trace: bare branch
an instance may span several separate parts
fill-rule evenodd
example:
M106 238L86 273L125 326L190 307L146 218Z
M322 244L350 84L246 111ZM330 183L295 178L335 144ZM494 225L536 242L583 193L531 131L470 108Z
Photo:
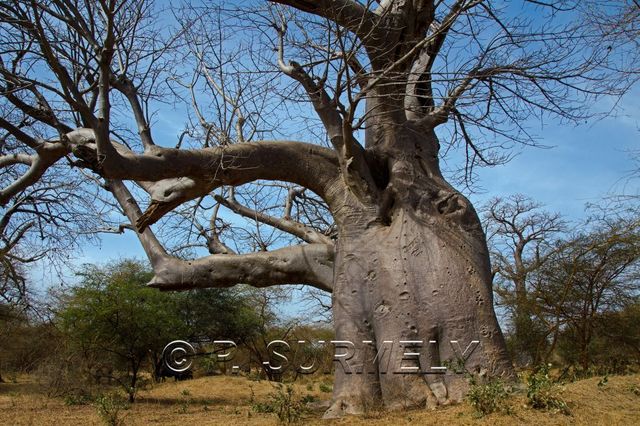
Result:
M364 149L356 140L351 127L352 117L343 120L337 108L337 100L330 98L322 83L318 84L304 70L301 65L294 61L290 61L287 66L284 60L284 38L286 31L286 23L281 15L281 25L276 28L279 35L278 64L282 72L299 82L307 93L316 112L324 125L330 140L337 152L341 167L343 179L347 185L360 200L370 202L378 198L379 194L367 163L364 157Z
M11 198L21 191L39 181L49 167L55 163L69 152L69 148L61 143L57 143L45 142L38 147L35 155L31 156L30 167L23 175L5 188L0 189L0 205L3 206L7 204ZM19 157L25 161L27 157Z
M193 288L216 287L230 287L242 282L257 287L266 287L274 285L305 283L326 291L331 291L333 275L333 245L317 244L289 247L271 252L263 252L239 255L227 254L213 255L190 261L182 260L169 256L150 229L146 229L143 233L137 234L154 268L155 276L149 285L164 290L185 290ZM132 223L137 221L141 212L132 196L122 182L113 179L107 184Z
M29 147L35 149L39 146L39 142L34 138L30 136L24 132L19 128L13 125L6 120L0 116L0 128L3 128L9 132L15 138Z
M296 236L304 241L308 243L328 244L331 245L332 243L331 239L324 235L300 223L287 218L278 218L271 216L259 211L254 210L240 204L233 198L225 198L215 195L215 200L232 211L245 217L253 219Z

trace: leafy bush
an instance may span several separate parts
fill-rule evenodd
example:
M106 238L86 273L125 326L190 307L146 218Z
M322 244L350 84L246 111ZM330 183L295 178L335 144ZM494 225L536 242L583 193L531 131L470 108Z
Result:
M307 411L306 403L310 402L308 396L300 397L296 394L292 386L278 383L275 391L269 394L269 400L265 402L253 402L252 409L258 413L275 413L281 424L288 424L297 423Z
M303 404L307 404L315 402L319 399L313 395L309 394L302 396L301 401Z
M124 425L124 416L121 415L122 411L128 408L128 404L116 394L110 394L106 395L102 395L96 398L95 405L100 417L104 422L106 424L110 426L120 426Z
M319 384L319 389L321 392L328 393L332 392L333 389L331 385L323 382Z
M216 356L204 356L200 361L200 366L205 376L212 376L220 374L221 370L215 357Z
M501 381L491 381L487 383L481 384L476 383L475 379L472 379L470 389L467 395L467 398L479 417L495 412L511 413L511 407L508 402L510 394Z
M92 398L88 395L84 394L70 394L63 397L65 405L69 406L82 405L86 405L92 402Z
M527 397L530 406L535 409L547 410L555 412L560 412L566 415L570 415L570 410L565 400L560 395L563 389L555 383L550 377L549 372L549 365L543 364L536 369L528 378Z

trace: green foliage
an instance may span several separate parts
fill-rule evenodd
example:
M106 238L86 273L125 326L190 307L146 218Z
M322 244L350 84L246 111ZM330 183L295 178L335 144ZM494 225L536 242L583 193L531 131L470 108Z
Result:
M594 364L585 369L580 365L568 365L563 368L561 373L556 381L573 382L589 378L600 376L619 375L634 374L638 372L638 364L631 362L627 362L621 361L620 364L600 363ZM603 381L605 386L608 379Z
M496 412L511 413L511 407L508 401L510 394L502 381L492 381L480 384L475 382L475 378L472 378L470 389L467 395L467 399L474 409L477 416L480 417Z
M319 399L318 398L311 394L307 394L303 396L302 395L301 401L303 404L307 404L315 402Z
M70 406L82 405L86 405L92 402L92 398L86 394L69 394L64 396L63 400L64 400L65 405Z
M464 359L460 357L448 359L442 361L442 366L448 368L446 369L455 374L469 374L466 368Z
M4 304L0 300L0 381L12 381L16 373L30 373L35 371L40 363L56 350L59 344L60 334L51 324L41 322L34 316L23 308Z
M319 389L321 392L328 393L332 392L333 390L332 386L329 384L323 382L319 384Z
M527 397L530 406L535 409L546 410L556 412L560 412L566 415L570 415L570 411L566 402L561 396L562 389L550 378L548 365L544 364L536 369L528 378Z
M333 366L333 346L319 343L317 342L321 341L325 342L333 340L335 336L333 330L321 327L299 324L292 328L290 334L291 340L305 343L293 344L291 348L290 366L309 366L313 365L314 371L311 377L322 372L331 371ZM293 367L287 371L293 373L293 380L306 375L299 368Z
M167 339L179 337L185 330L176 314L175 299L168 294L146 287L146 283L151 279L151 274L142 263L132 261L125 261L102 268L86 265L81 275L83 279L79 286L75 287L59 315L63 329L77 343L88 349L111 352L117 351L128 357L148 352L149 348L163 347Z
M122 415L122 411L128 409L128 404L116 394L108 394L106 395L102 395L96 398L95 405L99 415L106 425L113 426L120 426L124 425L124 416Z
M201 358L199 364L203 371L205 375L210 376L217 374L220 370L218 362L214 356L206 356Z
M89 357L110 363L114 368L114 374L119 371L124 372L116 378L133 400L140 385L139 373L143 363L151 353L160 353L166 343L182 336L188 331L179 317L175 298L168 294L146 287L146 283L151 279L151 275L143 264L133 261L124 261L101 268L94 266L86 265L80 275L83 279L64 300L58 318L61 328L73 347L79 352Z
M589 368L600 367L596 375L613 374L629 374L638 370L640 366L640 354L637 349L640 345L640 301L640 297L636 297L630 301L625 302L623 297L618 302L624 305L615 311L605 312L599 314L594 317L594 328L590 344L588 345L589 357L592 363ZM563 355L570 362L578 362L567 339L576 338L570 334L560 341Z
M314 401L313 396L308 395L301 397L297 395L293 387L289 385L284 385L278 382L275 387L275 391L268 395L268 400L264 402L252 402L252 410L258 413L272 413L276 415L281 424L290 424L299 422L304 414L307 412L306 403Z
M611 363L616 369L635 352L629 348L637 347L640 337L637 326L638 310L634 306L638 305L639 282L637 278L640 271L640 222L634 217L623 219L600 219L586 225L586 230L556 243L557 247L549 255L549 260L536 276L535 286L539 303L538 311L552 313L547 320L558 314L557 323L566 325L556 327L559 353L567 364L579 364L585 369L592 365L600 363Z
M511 329L506 338L507 347L515 364L522 366L536 364L548 348L547 336L548 332L543 322L536 319L530 312L536 310L535 301L528 297L523 297L517 302L502 296L502 303L516 305L519 312L514 314L511 320Z
M640 224L637 208L613 210L607 206L600 210L592 206L592 216L571 232L560 215L543 210L539 204L521 195L515 195L505 199L493 199L486 208L485 216L493 265L496 271L494 287L498 303L508 308L509 319L506 337L508 348L516 365L535 365L559 354L567 365L579 364L584 371L595 365L606 366L610 372L623 373L631 366L640 363L637 349L640 343L640 329L637 325L640 318L639 280L640 266Z
M180 318L188 328L183 338L207 338L211 340L219 339L223 337L238 343L247 341L260 334L261 319L252 300L252 290L240 286L230 289L220 289L216 288L204 289L198 289L172 296L177 300L177 307Z
M278 295L278 291L252 288L248 286L241 285L226 289L199 289L180 294L179 308L182 317L189 328L188 339L199 341L230 340L238 344L239 348L235 353L233 363L219 361L216 355L210 357L199 359L199 365L207 376L219 373L226 374L230 372L230 365L238 365L242 368L252 365L262 367L262 363L268 356L266 349L267 342L284 337L282 331L276 326L277 318L272 309L275 302L274 294ZM268 379L276 380L275 376Z

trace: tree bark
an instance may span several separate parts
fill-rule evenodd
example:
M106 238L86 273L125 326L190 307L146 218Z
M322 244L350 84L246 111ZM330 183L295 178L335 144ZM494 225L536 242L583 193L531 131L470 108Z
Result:
M468 373L511 379L514 374L494 311L489 256L480 222L471 204L443 179L434 156L405 155L401 145L436 147L437 141L434 132L416 132L408 126L401 126L392 136L394 149L389 149L390 179L386 191L391 200L387 219L367 218L367 211L360 211L355 203L349 207L360 214L347 215L341 227L336 250L333 291L333 309L337 341L353 342L336 345L335 379L333 402L325 416L330 417L363 413L371 406L382 402L387 409L432 406L461 401L468 388ZM445 373L437 367L449 366Z

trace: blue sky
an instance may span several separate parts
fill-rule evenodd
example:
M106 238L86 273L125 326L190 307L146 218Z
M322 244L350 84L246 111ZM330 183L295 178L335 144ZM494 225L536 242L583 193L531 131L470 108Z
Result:
M550 121L542 127L538 125L537 134L541 137L539 142L551 148L545 149L524 147L518 155L506 165L479 170L479 184L485 191L470 195L474 204L478 205L495 196L523 193L542 203L550 210L559 212L571 219L578 220L583 217L585 204L597 202L607 195L638 193L638 180L629 179L635 167L631 153L640 151L640 90L636 89L625 96L619 103L614 115L577 126L560 124Z

